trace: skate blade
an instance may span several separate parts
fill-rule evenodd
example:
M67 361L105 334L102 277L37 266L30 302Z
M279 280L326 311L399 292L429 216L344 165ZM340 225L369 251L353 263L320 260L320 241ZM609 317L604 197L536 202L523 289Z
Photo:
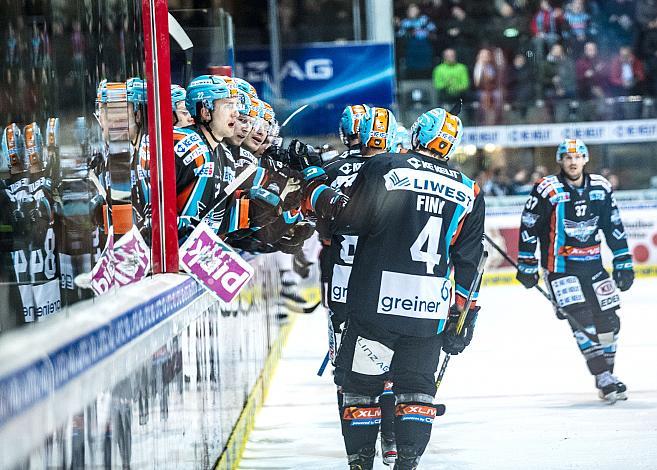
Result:
M624 401L628 400L628 396L627 396L626 392L618 392L617 395L617 400L620 401Z
M614 404L619 400L617 392L612 392L606 395L603 395L601 391L600 391L598 395L600 399L610 405Z

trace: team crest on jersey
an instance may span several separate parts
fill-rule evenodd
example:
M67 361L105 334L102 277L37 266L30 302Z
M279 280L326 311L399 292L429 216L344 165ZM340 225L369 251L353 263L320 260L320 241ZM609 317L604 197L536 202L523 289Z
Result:
M194 168L194 175L198 177L212 177L214 174L214 162L209 162L205 163L201 166L197 168Z
M521 219L522 224L529 228L533 228L540 216L537 214L529 212L523 212Z
M576 222L564 218L564 223L565 231L568 236L576 239L581 242L585 242L590 238L592 234L598 230L598 223L599 217L595 217L586 221Z

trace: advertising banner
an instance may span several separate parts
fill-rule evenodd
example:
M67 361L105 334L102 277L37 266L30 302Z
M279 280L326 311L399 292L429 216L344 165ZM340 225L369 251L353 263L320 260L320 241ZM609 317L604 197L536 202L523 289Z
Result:
M609 121L549 124L466 127L461 145L474 145L480 148L487 144L491 144L509 148L556 146L565 139L584 139L588 145L603 144L649 142L657 141L657 119Z
M280 72L281 82L281 96L285 99L287 110L278 107L274 110L284 117L303 104L310 104L309 108L290 122L287 132L299 135L317 135L335 133L342 110L348 104L363 103L386 107L391 107L394 101L395 73L392 45L383 43L331 44L316 43L283 49ZM255 86L260 97L267 101L272 100L270 55L268 48L243 48L236 51L236 76L244 78Z
M196 278L202 285L219 299L227 303L232 301L253 275L254 271L252 266L244 260L229 246L223 242L205 222L201 222L194 230L180 248L179 255L182 268Z

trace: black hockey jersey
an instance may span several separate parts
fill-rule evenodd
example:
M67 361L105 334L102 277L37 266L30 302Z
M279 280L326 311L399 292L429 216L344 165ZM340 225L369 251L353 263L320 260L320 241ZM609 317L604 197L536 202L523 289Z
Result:
M322 281L328 284L328 289L326 299L329 307L336 317L343 320L346 314L346 304L348 285L358 238L355 234L344 234L329 235L328 240L322 240L323 246L320 256L320 265ZM367 157L361 156L359 152L350 151L339 158L333 160L324 167L331 188L339 191L350 197L355 187L354 183L363 164L367 161ZM323 230L320 227L320 237Z
M347 313L401 334L413 336L429 336L443 332L451 301L452 286L450 276L453 267L456 284L456 302L462 305L475 276L483 248L482 241L485 212L484 199L476 183L458 171L449 168L446 163L430 157L411 152L405 154L380 154L371 158L361 167L350 202L334 222L334 233L356 234L358 238L347 294Z
M569 185L562 174L545 176L536 183L522 213L519 241L519 261L529 258L534 258L537 245L540 241L541 266L550 272L580 274L597 272L602 269L600 240L599 230L603 231L607 243L615 257L629 254L626 235L615 200L611 185L605 178L599 175L584 173L584 185L580 188L575 188Z

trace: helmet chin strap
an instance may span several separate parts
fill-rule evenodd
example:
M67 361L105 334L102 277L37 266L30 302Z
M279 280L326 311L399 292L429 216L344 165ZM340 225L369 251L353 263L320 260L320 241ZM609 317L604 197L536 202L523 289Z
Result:
M213 119L212 118L212 113L213 112L208 109L208 111L210 115L210 119L206 121L201 122L201 124L210 135L217 144L218 145L221 143L222 139L218 139L213 133L210 127L210 125Z

